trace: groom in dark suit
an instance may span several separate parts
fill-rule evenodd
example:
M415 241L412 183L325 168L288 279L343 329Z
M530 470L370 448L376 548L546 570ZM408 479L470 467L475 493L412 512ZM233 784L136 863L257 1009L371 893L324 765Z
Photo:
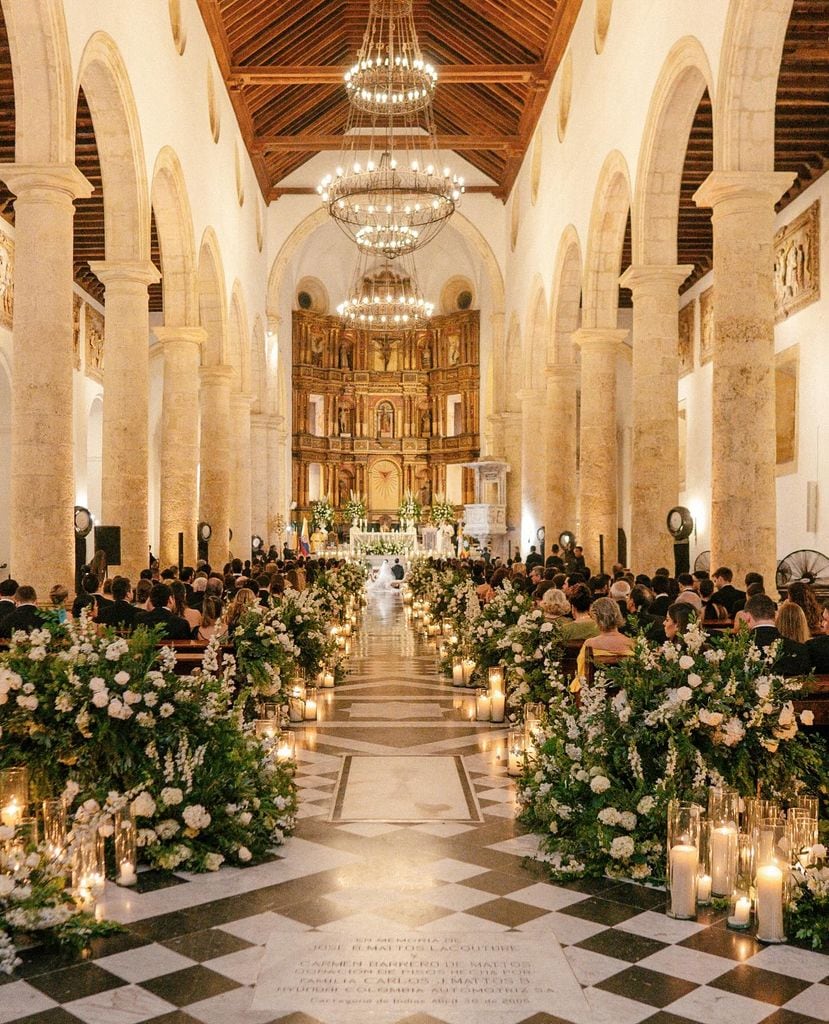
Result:
M392 574L395 580L402 581L405 575L405 571L398 558L396 558L391 569Z

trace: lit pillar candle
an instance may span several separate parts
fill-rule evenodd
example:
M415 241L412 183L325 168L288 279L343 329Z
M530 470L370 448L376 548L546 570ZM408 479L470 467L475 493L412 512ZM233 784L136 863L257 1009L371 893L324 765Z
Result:
M705 904L710 903L712 883L711 876L707 874L699 875L698 884L698 892L697 899L699 904Z
M289 721L293 723L301 722L304 720L305 708L305 702L302 697L292 696L289 700Z
M123 860L119 867L119 873L117 879L117 884L121 886L134 886L137 882L137 875L135 870L135 866L131 861Z
M304 721L316 721L317 715L317 701L314 699L309 699L305 701L304 714Z
M333 688L335 684L334 679L334 673L330 671L326 671L323 675L323 682L322 684L324 688Z
M783 870L773 863L759 867L756 874L757 938L765 942L785 942L785 935L783 917Z
M10 801L0 811L0 819L3 825L9 827L17 827L21 822L23 815L23 810L22 806L16 797L12 797Z
M744 896L737 899L734 906L734 913L728 917L727 923L730 927L743 928L749 924L751 909L751 901L748 897Z
M719 896L730 896L733 887L734 873L736 865L737 845L737 829L730 825L713 828L711 832L710 852L711 860L712 894Z
M686 919L693 918L696 913L697 893L696 889L698 865L698 850L696 846L680 844L672 847L670 853L671 878L670 883L670 894L671 916Z
M485 693L479 694L476 698L476 717L478 721L483 721L488 722L491 718L491 703L489 695Z
M453 685L458 686L462 686L464 683L464 671L462 659L454 659L452 670L452 677Z
M463 680L464 684L468 685L472 677L475 667L475 662L470 659L463 659Z
M502 723L505 719L505 696L503 692L496 690L490 694L490 703L491 721L494 723Z

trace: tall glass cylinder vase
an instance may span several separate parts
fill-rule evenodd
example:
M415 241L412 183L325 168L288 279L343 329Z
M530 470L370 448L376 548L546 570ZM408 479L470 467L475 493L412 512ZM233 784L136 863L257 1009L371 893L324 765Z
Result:
M711 890L713 896L730 898L735 885L737 865L740 803L739 793L735 789L724 787L710 787L708 808L710 869L712 885Z
M28 768L24 766L13 766L0 771L0 822L7 827L17 827L28 812L29 796L29 775Z
M115 814L115 827L114 838L116 873L117 884L123 886L134 886L137 882L137 830L128 806Z
M64 855L67 841L67 821L66 808L62 799L47 799L42 802L43 826L43 839L46 844L49 855L54 859L60 858Z
M753 853L755 865L756 912L757 918L757 939L765 943L781 943L786 941L785 912L787 901L787 890L791 861L790 838L787 832L787 823L781 818L760 819L755 827L753 835Z
M674 918L692 920L696 918L700 835L700 809L697 805L671 800L668 809L668 823L667 846L668 854L667 877L668 900L667 915Z

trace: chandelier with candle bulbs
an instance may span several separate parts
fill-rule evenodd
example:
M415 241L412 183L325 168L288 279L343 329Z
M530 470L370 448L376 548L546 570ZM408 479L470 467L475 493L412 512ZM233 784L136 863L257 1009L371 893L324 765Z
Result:
M413 22L412 0L371 0L369 20L357 60L344 79L349 100L349 115L336 170L324 178L317 190L332 217L363 251L389 260L411 253L432 240L456 209L464 190L463 180L440 162L432 106L437 77L435 69L423 59Z
M413 263L404 256L393 261L385 260L378 266L370 269L366 256L362 255L358 261L357 270L348 297L338 305L337 312L347 326L385 332L402 329L411 329L425 326L433 312L433 304L424 299L417 284Z

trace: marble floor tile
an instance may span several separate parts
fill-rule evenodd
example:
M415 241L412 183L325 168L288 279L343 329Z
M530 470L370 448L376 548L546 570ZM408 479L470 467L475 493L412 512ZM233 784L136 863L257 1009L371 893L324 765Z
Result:
M152 943L137 949L97 959L96 964L112 974L130 983L138 983L159 975L170 973L193 965L195 961L157 943Z
M0 1020L2 1024L51 1009L59 1005L56 1001L23 980L6 983L0 990Z
M160 998L140 987L133 985L100 993L64 1004L64 1009L86 1024L137 1024L155 1018L175 1009L175 1005Z

